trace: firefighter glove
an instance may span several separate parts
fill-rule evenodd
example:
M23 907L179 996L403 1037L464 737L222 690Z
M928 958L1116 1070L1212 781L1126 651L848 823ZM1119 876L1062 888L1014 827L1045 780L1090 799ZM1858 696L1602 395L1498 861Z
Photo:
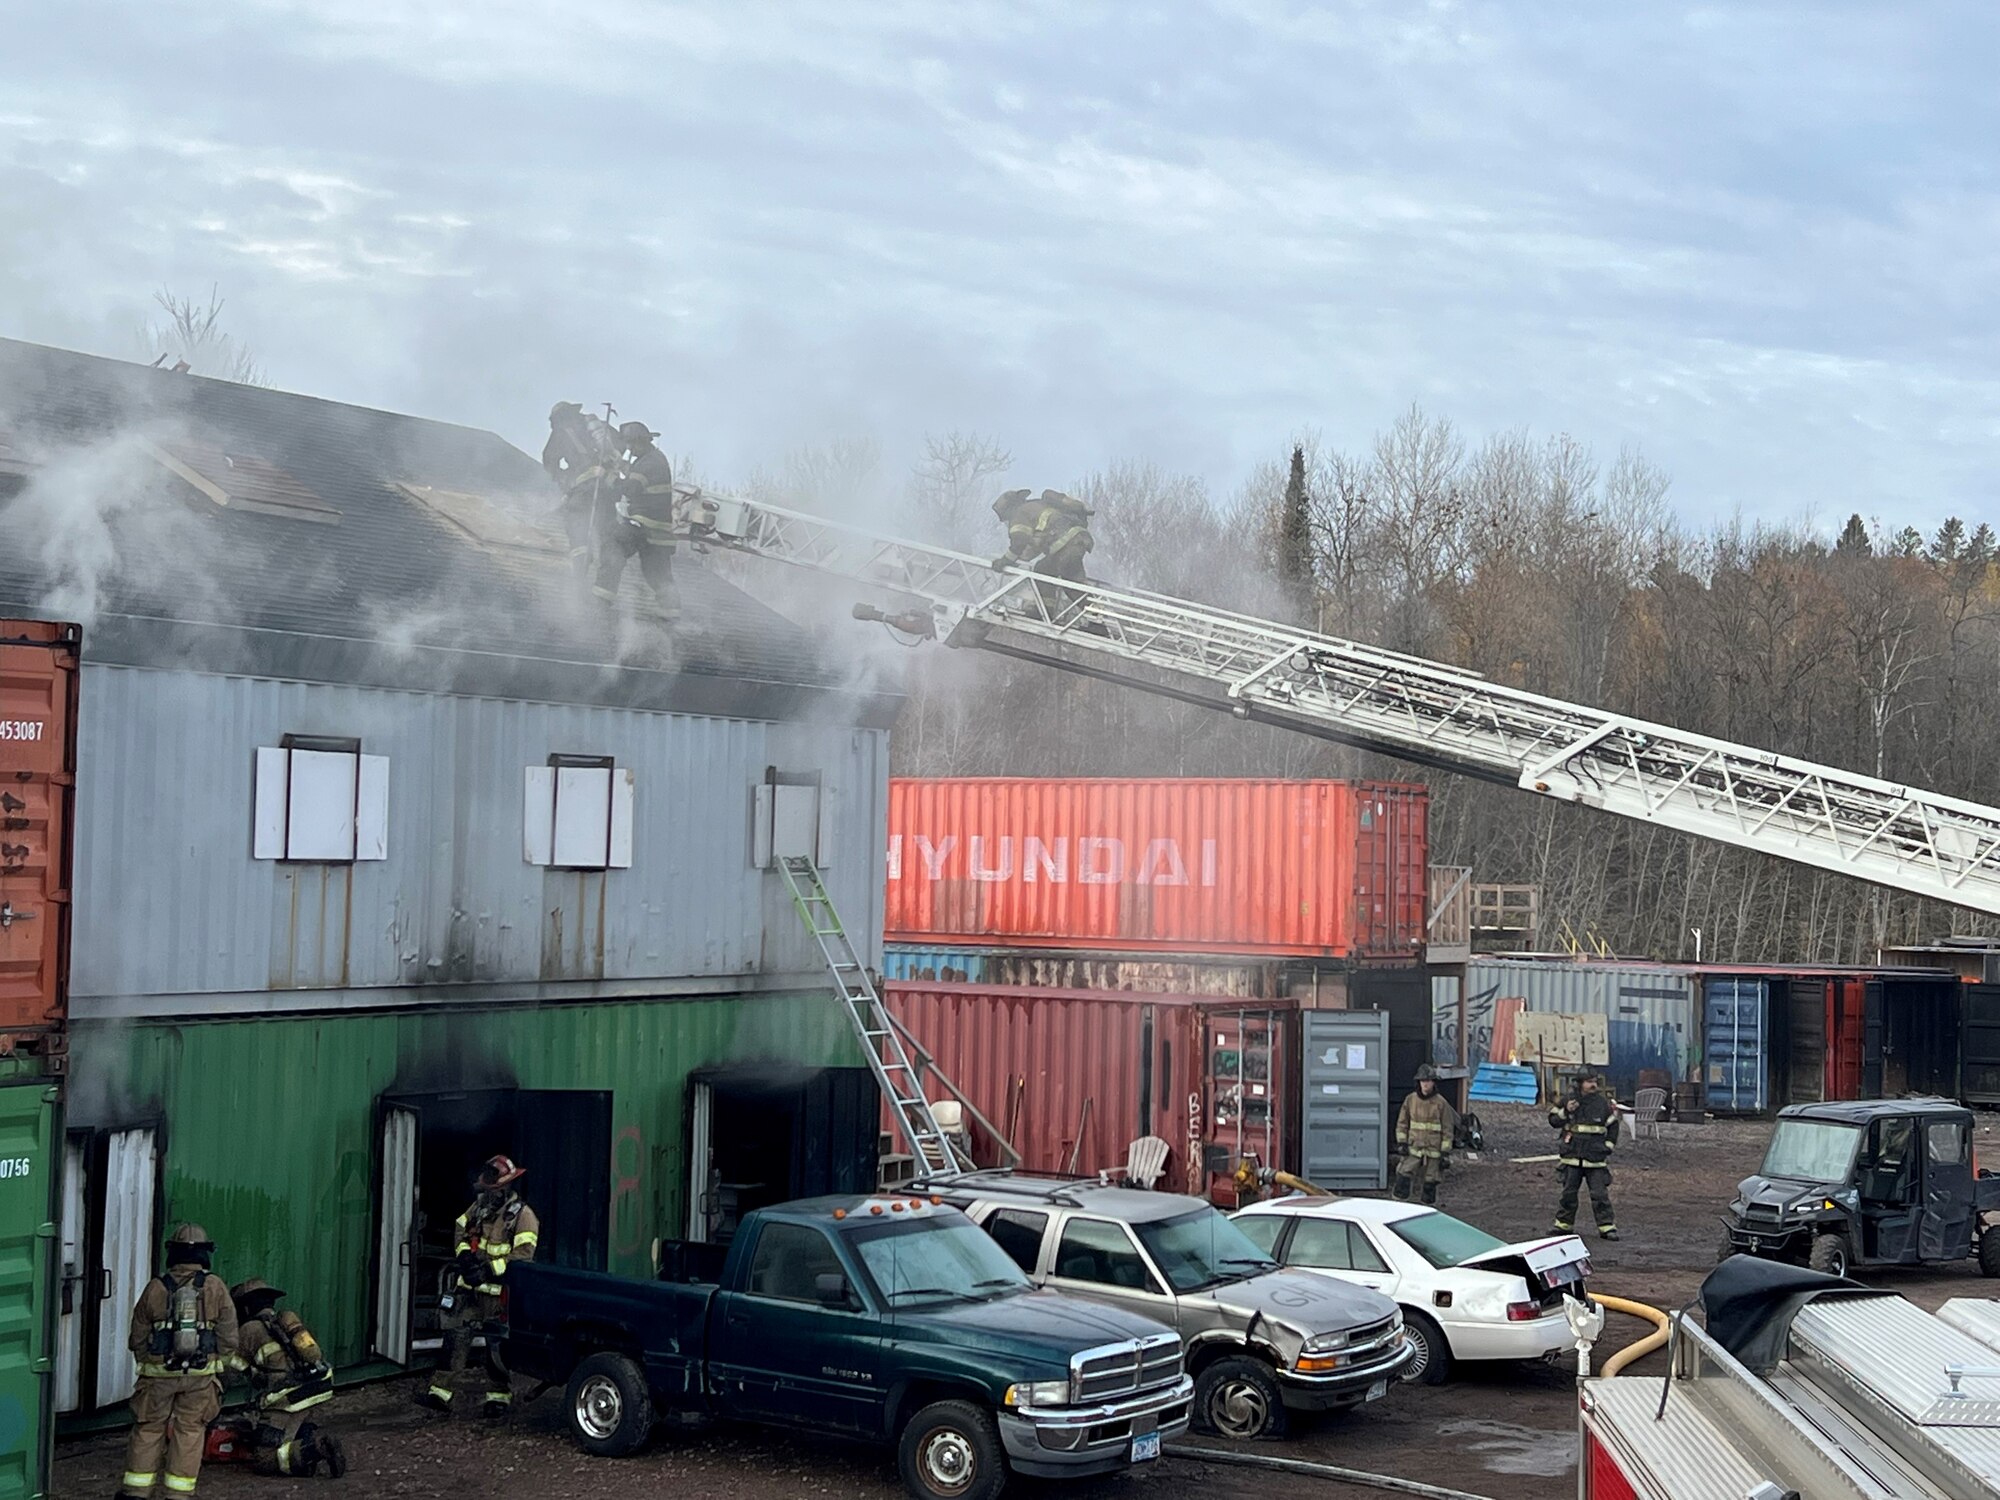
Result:
M485 1266L482 1257L472 1250L459 1252L456 1263L456 1273L461 1284L470 1287L478 1284L485 1279Z
M1011 554L1004 554L997 557L992 561L991 566L994 570L1002 570L1012 565L1016 561Z

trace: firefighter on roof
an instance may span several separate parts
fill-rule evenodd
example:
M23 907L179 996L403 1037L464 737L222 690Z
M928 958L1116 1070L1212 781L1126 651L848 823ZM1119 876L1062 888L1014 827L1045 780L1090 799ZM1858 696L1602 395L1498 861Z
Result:
M642 574L655 599L657 614L668 622L678 619L681 611L672 569L674 481L670 462L653 441L660 435L639 421L627 421L617 431L627 454L619 482L620 502L609 515L599 536L599 562L593 593L606 602L614 601L626 562L635 554L639 557Z
M1554 1228L1566 1232L1573 1228L1580 1187L1587 1184L1600 1237L1610 1241L1619 1238L1609 1191L1611 1176L1609 1160L1621 1133L1616 1104L1602 1091L1597 1073L1584 1072L1571 1093L1548 1110L1549 1125L1562 1132L1559 1156L1560 1199Z
M615 503L622 464L620 439L606 420L585 412L577 402L558 402L549 417L551 430L541 457L544 468L564 494L559 513L568 542L571 567L580 580L588 577L594 537L601 531Z
M224 1283L209 1270L215 1247L200 1225L188 1223L176 1229L166 1244L166 1272L147 1283L131 1314L128 1345L138 1364L138 1379L131 1403L133 1418L120 1494L129 1497L192 1495L196 1489L208 1425L220 1411L221 1375L238 1342L237 1315Z
M496 1154L480 1168L475 1180L477 1197L456 1222L456 1262L447 1281L446 1303L441 1303L447 1344L446 1368L435 1373L430 1387L418 1396L419 1403L443 1414L451 1410L456 1379L465 1370L474 1334L483 1334L488 1384L483 1413L490 1419L505 1416L511 1405L511 1382L498 1351L504 1331L501 1297L506 1275L513 1263L534 1259L539 1237L539 1220L513 1187L525 1173L508 1157Z
M249 1373L251 1410L214 1425L209 1435L208 1456L212 1461L248 1462L259 1474L305 1478L322 1472L335 1479L346 1472L346 1456L339 1438L326 1427L327 1407L333 1395L333 1372L314 1336L294 1310L275 1307L286 1294L259 1278L250 1278L230 1290L240 1323L237 1356L231 1366Z
M1435 1070L1429 1063L1416 1070L1416 1091L1404 1097L1395 1127L1395 1142L1400 1154L1392 1196L1407 1201L1412 1195L1413 1183L1421 1183L1421 1202L1434 1205L1456 1125L1455 1112L1437 1090Z

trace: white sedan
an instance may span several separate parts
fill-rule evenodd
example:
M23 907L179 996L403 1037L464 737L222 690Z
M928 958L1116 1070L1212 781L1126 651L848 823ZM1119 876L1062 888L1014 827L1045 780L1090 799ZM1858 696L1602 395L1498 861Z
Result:
M1372 1288L1399 1303L1416 1353L1403 1378L1441 1384L1456 1360L1510 1360L1548 1357L1574 1344L1562 1307L1566 1296L1582 1297L1591 1268L1584 1242L1572 1234L1510 1244L1431 1207L1392 1200L1295 1196L1250 1205L1233 1216L1233 1221L1259 1247L1281 1263Z

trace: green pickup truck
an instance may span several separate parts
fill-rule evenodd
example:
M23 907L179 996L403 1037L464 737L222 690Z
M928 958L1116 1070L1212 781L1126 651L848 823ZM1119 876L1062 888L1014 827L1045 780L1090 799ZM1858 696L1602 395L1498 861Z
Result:
M563 1385L571 1434L590 1453L620 1457L641 1447L657 1420L731 1419L894 1443L904 1484L921 1500L992 1500L1012 1472L1041 1477L1093 1476L1159 1457L1162 1439L1186 1430L1192 1394L1178 1335L1143 1316L1034 1288L1013 1262L958 1210L934 1198L887 1196L810 1199L749 1213L727 1248L669 1242L660 1247L661 1279L649 1282L529 1262L511 1271L505 1359L511 1369L546 1386Z

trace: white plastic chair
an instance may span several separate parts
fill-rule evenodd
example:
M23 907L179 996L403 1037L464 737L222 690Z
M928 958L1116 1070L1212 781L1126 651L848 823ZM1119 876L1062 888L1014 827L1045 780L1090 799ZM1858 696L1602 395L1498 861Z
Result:
M1151 1135L1135 1139L1129 1147L1126 1177L1135 1186L1146 1189L1155 1187L1164 1171L1169 1150L1168 1144L1161 1138Z
M1660 1136L1660 1118L1666 1102L1666 1090L1656 1087L1637 1089L1634 1101L1634 1139L1652 1138L1657 1140Z

